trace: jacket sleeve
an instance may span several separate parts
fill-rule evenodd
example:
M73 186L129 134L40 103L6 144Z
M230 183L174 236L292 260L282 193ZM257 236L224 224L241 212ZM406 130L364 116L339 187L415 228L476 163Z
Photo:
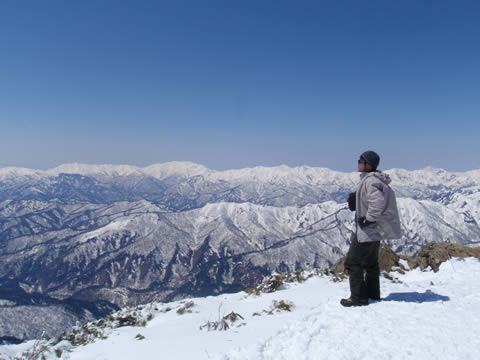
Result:
M374 222L378 220L382 213L385 207L385 190L383 184L380 182L373 181L368 183L366 188L367 192L367 199L368 207L366 216L366 220Z

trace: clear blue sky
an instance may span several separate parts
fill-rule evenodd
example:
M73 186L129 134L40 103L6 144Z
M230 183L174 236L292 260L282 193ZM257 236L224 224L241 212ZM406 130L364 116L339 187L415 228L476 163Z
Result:
M480 168L480 3L476 1L319 1L230 1L226 0L212 1L105 1L1 0L0 8L0 167L14 166L44 169L71 162L145 165L174 160L198 162L216 170L262 165L317 166L353 172L359 154L366 149L376 150L382 157L381 168L422 168L429 165L455 171Z

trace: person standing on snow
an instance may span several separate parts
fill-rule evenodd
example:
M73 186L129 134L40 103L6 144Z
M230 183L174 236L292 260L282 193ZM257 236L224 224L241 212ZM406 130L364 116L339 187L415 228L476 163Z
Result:
M380 160L379 155L373 151L365 151L358 161L358 169L360 173L360 181L356 192L350 194L348 200L349 209L355 211L356 231L353 235L351 244L345 259L345 268L348 272L351 296L347 299L341 299L340 304L346 307L368 305L368 299L380 300L380 288L378 256L381 240L398 239L402 236L395 194L389 185L391 180L388 175L377 170Z

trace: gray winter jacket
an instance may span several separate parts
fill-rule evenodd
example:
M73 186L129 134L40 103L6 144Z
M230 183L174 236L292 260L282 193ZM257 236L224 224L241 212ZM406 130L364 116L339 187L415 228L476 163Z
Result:
M357 223L357 238L359 243L366 242L377 241L391 239L398 239L402 236L399 216L394 192L389 185L391 181L390 177L386 174L381 172L370 172L360 174L360 182L356 194L356 218L366 217L366 220L376 223L360 228Z

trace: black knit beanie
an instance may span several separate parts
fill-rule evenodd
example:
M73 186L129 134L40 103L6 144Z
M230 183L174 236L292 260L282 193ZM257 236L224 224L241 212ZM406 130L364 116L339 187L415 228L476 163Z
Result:
M364 160L371 165L375 170L378 166L380 161L380 157L379 156L376 152L372 151L365 151L365 152L361 154L360 158Z

